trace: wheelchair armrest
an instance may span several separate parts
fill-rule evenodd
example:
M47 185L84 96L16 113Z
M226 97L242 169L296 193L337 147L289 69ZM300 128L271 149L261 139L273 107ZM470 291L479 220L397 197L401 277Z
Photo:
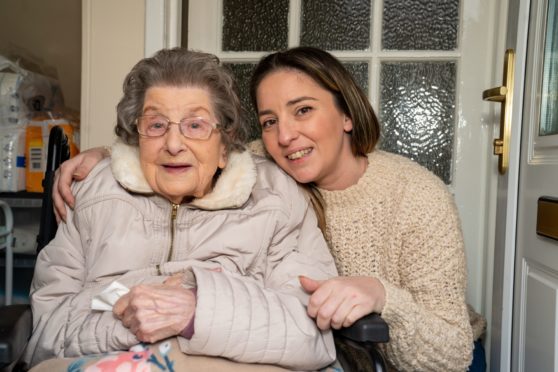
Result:
M0 307L0 366L8 365L19 359L23 351L32 332L32 315L30 305L9 305Z
M389 341L389 328L386 322L376 312L363 317L353 324L352 326L338 330L334 330L334 336L346 338L355 342L363 342L384 343Z

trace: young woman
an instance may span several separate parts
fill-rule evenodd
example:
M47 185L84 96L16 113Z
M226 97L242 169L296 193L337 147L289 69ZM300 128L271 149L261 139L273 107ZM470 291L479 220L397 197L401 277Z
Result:
M336 328L349 325L362 316L372 312L380 313L390 327L391 341L384 346L389 363L398 370L463 371L471 364L473 343L483 332L484 320L468 310L465 300L466 280L465 255L459 217L452 197L443 182L430 172L406 158L375 149L380 135L378 122L368 99L341 63L327 52L312 47L298 47L268 55L259 62L251 81L251 93L262 131L262 138L267 154L294 179L308 188L322 228L335 258L340 277L323 281L305 277L299 279L311 296L307 310L321 329ZM60 195L54 195L59 214L63 217L65 212L62 197L71 205L73 200L69 187L72 176L78 180L87 173L90 165L106 155L101 149L76 157L63 166L59 183ZM481 350L474 363L485 361Z

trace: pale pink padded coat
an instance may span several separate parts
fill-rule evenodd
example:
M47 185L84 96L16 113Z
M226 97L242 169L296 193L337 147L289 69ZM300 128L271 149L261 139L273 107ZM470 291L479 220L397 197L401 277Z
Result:
M177 337L184 353L226 357L239 362L276 364L287 368L307 370L320 368L335 360L335 350L331 333L320 331L306 313L307 296L298 283L299 274L321 279L337 275L334 263L308 200L293 180L270 161L245 153L233 153L210 194L178 208L176 219L172 220L172 204L164 198L153 194L141 172L137 148L119 143L113 147L112 159L103 160L84 181L74 184L75 211L69 211L67 224L61 224L55 239L38 255L31 297L35 330L24 356L30 366L52 357L72 357L127 349L139 342L111 313L91 310L91 298L116 280L129 287L141 283L159 283L173 273L184 272L192 273L184 285L198 287L194 336L189 340ZM221 267L221 273L207 269Z

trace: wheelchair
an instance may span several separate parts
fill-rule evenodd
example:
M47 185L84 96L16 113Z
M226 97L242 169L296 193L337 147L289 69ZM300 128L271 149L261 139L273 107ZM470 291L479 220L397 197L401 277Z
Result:
M362 318L349 327L334 331L334 336L338 360L344 371L359 371L382 372L387 371L386 360L378 347L379 343L389 342L389 328L386 322L377 314L371 314ZM29 305L12 305L0 307L0 372L21 371L25 369L19 362L19 360L32 333L32 313ZM39 233L37 240L37 254L56 234L57 225L53 210L53 202L51 198L55 172L61 163L69 158L69 150L67 138L63 131L60 127L54 126L50 131L47 157L47 166L43 183L44 192Z

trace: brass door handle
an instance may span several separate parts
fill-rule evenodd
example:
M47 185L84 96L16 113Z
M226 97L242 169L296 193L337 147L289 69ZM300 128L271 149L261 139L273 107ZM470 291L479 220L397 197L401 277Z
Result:
M501 103L500 122L500 137L493 141L494 154L499 156L499 170L500 174L505 174L508 168L509 162L509 152L512 118L514 75L515 53L513 49L507 49L505 55L503 78L503 86L497 87L483 91L483 100Z

